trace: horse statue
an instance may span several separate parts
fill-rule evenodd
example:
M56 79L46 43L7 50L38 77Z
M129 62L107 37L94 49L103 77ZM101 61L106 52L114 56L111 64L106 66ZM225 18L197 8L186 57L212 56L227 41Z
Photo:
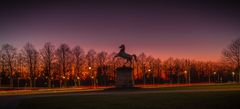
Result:
M137 60L137 56L135 54L131 55L125 52L125 45L123 44L119 47L120 49L119 53L114 56L114 58L119 57L120 57L127 60L125 64L129 63L129 61L131 66L133 62L133 58L136 62Z

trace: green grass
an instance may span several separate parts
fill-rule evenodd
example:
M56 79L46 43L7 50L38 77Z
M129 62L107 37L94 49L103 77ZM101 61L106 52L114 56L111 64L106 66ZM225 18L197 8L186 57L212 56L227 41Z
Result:
M196 93L169 93L147 94L136 94L106 95L85 95L77 96L51 97L37 98L27 99L21 102L17 109L232 109L238 107L239 105L240 92L200 92Z

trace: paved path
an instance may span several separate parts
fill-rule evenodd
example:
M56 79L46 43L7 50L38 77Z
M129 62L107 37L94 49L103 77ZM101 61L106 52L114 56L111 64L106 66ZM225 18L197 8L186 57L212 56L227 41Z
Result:
M181 93L198 92L217 92L234 91L240 91L240 88L235 88L231 89L209 89L187 90L157 90L143 91L139 90L133 91L110 91L92 92L86 92L74 93L56 94L51 94L27 95L23 95L5 96L0 96L0 109L16 109L17 105L21 102L19 101L30 98L41 97L46 97L63 96L71 96L88 95L112 95L129 94L145 94L162 93Z

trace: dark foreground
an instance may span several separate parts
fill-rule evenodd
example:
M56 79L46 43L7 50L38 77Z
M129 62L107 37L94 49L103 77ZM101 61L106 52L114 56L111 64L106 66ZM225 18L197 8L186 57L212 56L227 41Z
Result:
M221 85L200 85L177 87L167 87L147 88L143 88L119 90L104 90L80 92L62 92L38 94L15 95L0 96L0 109L113 109L175 109L238 109L239 104L240 92L240 84L225 84Z
M18 109L81 109L137 109L232 109L236 109L239 105L240 92L232 91L228 92L199 92L177 93L179 92L173 93L156 93L134 94L128 94L94 95L87 95L71 96L53 97L35 98L23 100L18 106Z
M152 94L154 93L146 94L131 94L109 95L87 95L73 96L55 97L35 98L23 100L18 107L18 109L81 109L79 108L86 109L230 109L237 108L239 105L240 92L198 92L196 93L162 93Z

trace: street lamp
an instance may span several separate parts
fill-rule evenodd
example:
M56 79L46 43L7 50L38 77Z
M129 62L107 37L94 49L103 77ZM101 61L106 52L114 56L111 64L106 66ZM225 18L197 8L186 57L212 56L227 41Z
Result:
M216 82L216 78L215 75L216 77L216 72L213 72L214 77L213 75L213 81Z
M148 72L151 72L151 69L149 69Z
M187 71L185 69L184 74L187 74Z
M215 75L216 75L216 72L212 73Z
M152 83L154 84L155 83L154 74L155 73L151 72L153 70L149 69L148 68L148 72L151 73L152 73Z
M90 65L88 68L90 72L90 73L92 76L91 77L93 86L95 86L95 82L94 77L92 73L92 67Z
M235 72L232 72L232 80L234 83L234 80Z
M187 82L187 71L186 70L184 72L185 76L186 84Z
M1 84L2 80L2 77L0 77L0 88L1 86L2 82Z
M212 74L217 75L217 77L215 76L214 78L217 78L217 82L219 83L219 73L215 72Z

